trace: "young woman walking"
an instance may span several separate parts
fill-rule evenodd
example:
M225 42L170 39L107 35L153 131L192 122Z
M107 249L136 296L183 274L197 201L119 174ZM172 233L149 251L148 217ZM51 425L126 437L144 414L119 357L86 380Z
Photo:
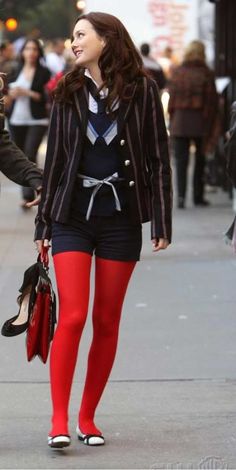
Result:
M92 257L95 253L95 295L93 309L93 337L88 359L87 373L76 430L79 439L88 445L101 445L106 441L94 420L95 412L109 377L116 354L122 306L128 284L136 263L139 259L142 241L141 223L151 220L152 251L166 249L171 240L171 209L172 203L171 176L166 129L156 83L147 77L142 66L142 61L126 29L116 17L104 13L92 12L79 17L73 30L72 47L75 57L75 69L64 76L56 89L49 131L47 155L44 174L42 198L36 222L36 241L39 252L52 237L52 251L59 297L59 319L51 350L50 365L51 392L53 408L52 424L47 443L52 447L64 447L69 445L71 440L68 425L68 407L72 382L80 340L86 320L89 300L89 283Z

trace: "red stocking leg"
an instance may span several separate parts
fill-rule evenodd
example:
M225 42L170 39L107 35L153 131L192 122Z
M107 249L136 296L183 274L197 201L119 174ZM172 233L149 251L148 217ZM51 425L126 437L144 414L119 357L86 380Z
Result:
M62 434L68 434L68 409L71 387L77 356L80 339L86 319L88 306L89 294L89 283L91 263L91 257L89 254L80 252L64 252L54 256L54 262L59 299L59 320L53 341L50 358L50 369L51 391L53 410L51 436Z
M130 262L113 261L99 258L96 258L95 297L93 311L93 338L89 354L86 380L78 419L81 432L85 434L101 434L101 431L95 426L94 421L95 411L101 397L111 371L115 357L117 346L120 319L122 307L126 291L131 275L136 263Z

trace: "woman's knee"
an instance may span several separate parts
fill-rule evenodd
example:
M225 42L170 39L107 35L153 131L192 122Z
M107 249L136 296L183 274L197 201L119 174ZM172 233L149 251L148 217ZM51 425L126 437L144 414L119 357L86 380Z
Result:
M81 332L83 329L85 324L87 313L77 309L65 314L62 312L59 313L59 321L58 326L60 326L72 332Z
M98 335L108 337L112 336L117 333L119 327L120 315L120 311L114 312L114 310L109 312L106 316L101 313L93 316L93 329L95 334L100 334Z

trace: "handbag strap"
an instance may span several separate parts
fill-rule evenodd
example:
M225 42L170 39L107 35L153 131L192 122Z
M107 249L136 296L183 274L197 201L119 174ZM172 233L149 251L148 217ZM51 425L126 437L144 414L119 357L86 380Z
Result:
M48 253L49 249L49 246L43 246L40 254L40 260L46 269L48 268L49 264L49 257Z

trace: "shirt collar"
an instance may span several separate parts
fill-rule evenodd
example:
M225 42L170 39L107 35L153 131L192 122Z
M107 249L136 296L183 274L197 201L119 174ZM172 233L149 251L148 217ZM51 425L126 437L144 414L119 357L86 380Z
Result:
M90 92L89 95L89 110L93 112L97 113L97 103L92 96ZM99 86L95 80L93 78L90 73L88 69L85 69L84 75L93 81L97 88L99 88ZM105 88L105 90L101 90L99 93L101 98L102 99L106 98L108 94L108 88ZM116 100L112 105L112 111L114 111L118 109L119 107L119 100Z
M92 80L94 84L95 84L98 89L99 87L99 86L95 80L93 78L90 73L88 69L85 69L85 71L84 75ZM102 100L103 99L106 97L107 97L108 93L108 88L103 89L105 90L100 90L99 94Z

